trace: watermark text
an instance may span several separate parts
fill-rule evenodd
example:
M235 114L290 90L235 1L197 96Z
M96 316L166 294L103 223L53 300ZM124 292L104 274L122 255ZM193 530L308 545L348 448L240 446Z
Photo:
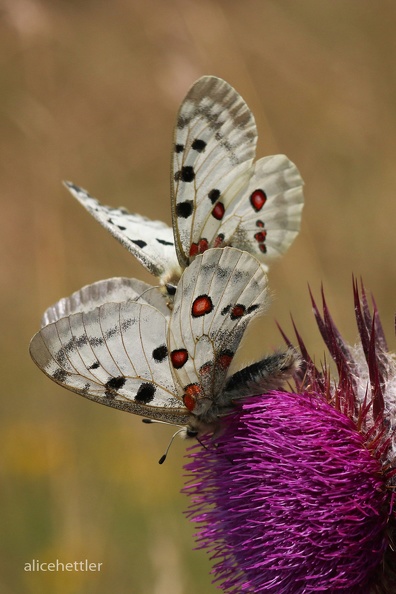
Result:
M82 561L62 562L57 559L53 562L42 562L42 561L33 559L31 562L25 563L24 567L24 571L31 572L61 572L65 571L72 572L94 572L101 571L103 563L101 562L97 563L91 562L86 559Z

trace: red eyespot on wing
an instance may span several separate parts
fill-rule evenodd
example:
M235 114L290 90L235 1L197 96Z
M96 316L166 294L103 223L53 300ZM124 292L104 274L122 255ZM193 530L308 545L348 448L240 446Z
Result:
M213 304L211 298L207 295L199 295L194 301L192 307L192 313L191 311L193 317L199 317L205 315L209 313L213 310Z
M198 250L199 254L201 254L205 252L209 247L209 245L207 239L203 238L202 237L199 241L198 246Z
M195 409L196 401L198 397L202 396L202 392L201 387L197 384L189 384L184 388L185 392L183 396L183 402L187 409L191 412Z
M223 203L219 202L218 201L212 210L212 216L216 219L221 221L224 215L225 209Z
M187 394L186 393L183 397L183 402L186 408L191 412L194 410L196 403L195 397Z
M256 189L251 195L250 198L250 202L253 208L256 212L260 211L264 205L267 199L266 195L264 191L260 189Z
M265 224L262 220L257 220L256 222L256 226L260 228L264 228Z
M199 372L200 376L204 376L209 374L212 373L213 369L213 363L212 361L208 361L200 367Z
M197 256L199 252L199 248L197 243L192 243L190 247L189 256L192 257Z
M224 241L225 236L221 232L215 239L213 245L214 248L217 248L221 246Z
M263 242L262 244L258 244L260 245L258 246L261 252L265 254L266 252L267 254L267 249L265 244Z
M262 231L264 232L259 232L254 235L254 237L258 243L262 243L265 241L267 233L265 232L267 231Z
M179 349L171 352L170 358L173 366L175 369L179 369L184 366L188 359L188 351L185 349Z
M230 365L234 355L231 351L224 351L219 354L219 355L216 362L219 367L223 370L227 370Z
M231 319L236 319L241 317L245 314L246 308L244 305L240 304L236 304L231 310L230 315Z
M192 257L196 256L196 255L204 253L209 247L209 244L206 238L201 238L198 243L192 243L190 247L189 256Z

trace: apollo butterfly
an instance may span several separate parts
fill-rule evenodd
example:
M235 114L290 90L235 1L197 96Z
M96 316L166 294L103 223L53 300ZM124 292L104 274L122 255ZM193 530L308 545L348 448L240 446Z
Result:
M158 277L164 293L172 297L183 270L198 256L210 248L232 246L249 252L256 256L266 269L273 259L286 251L299 232L303 198L303 182L295 165L284 155L269 156L254 162L257 139L257 131L253 115L241 96L224 80L211 76L204 76L196 81L182 102L177 117L173 140L171 192L172 228L160 221L153 221L137 214L130 214L125 208L113 208L103 205L84 190L70 182L65 182L66 186L82 205L130 251L151 273Z

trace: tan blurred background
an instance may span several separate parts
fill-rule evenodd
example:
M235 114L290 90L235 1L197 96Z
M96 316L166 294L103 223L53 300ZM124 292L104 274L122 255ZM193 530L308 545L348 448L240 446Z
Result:
M0 591L5 594L105 594L112 591L124 594L198 594L218 591L210 583L210 563L203 552L193 552L192 528L182 515L188 501L181 493L184 444L178 441L164 467L157 464L172 431L166 427L145 427L138 418L97 406L54 385L37 370L28 355L29 339L38 328L41 312L54 301L95 280L120 275L152 280L125 250L76 203L59 182L69 178L103 201L170 222L168 179L171 137L177 107L193 81L204 73L221 76L238 89L254 112L259 130L258 156L284 152L297 164L306 182L306 202L301 235L283 260L273 266L269 279L276 299L267 317L258 323L241 357L246 359L281 344L274 321L275 317L291 334L289 311L318 360L324 351L313 322L307 288L309 282L317 298L323 281L334 319L350 341L356 339L350 274L361 275L376 297L391 346L395 347L393 321L396 299L395 223L396 207L396 77L395 2L287 0L166 0L63 1L59 0L0 0L0 169L1 173L0 262L2 399L1 404ZM104 563L101 573L25 573L23 567L32 560L70 562L84 560Z

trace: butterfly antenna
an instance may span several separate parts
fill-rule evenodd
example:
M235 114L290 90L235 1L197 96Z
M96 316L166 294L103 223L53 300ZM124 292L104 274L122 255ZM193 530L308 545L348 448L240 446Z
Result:
M184 429L186 428L182 427L176 431L171 438L165 452L161 457L159 460L159 464L163 464L164 463L166 459L170 448L172 444L175 437L182 432L186 430Z
M139 295L132 300L138 302L147 292L148 292L154 289L160 289L160 286L158 285L154 285L156 286L151 286L146 289Z
M142 421L143 423L148 424L164 424L169 425L169 423L160 420L147 418L143 418Z
M184 426L180 426L180 428L175 432L171 438L169 443L164 454L163 454L159 460L159 464L163 464L166 459L167 455L175 437L179 434L185 431L185 427ZM169 425L169 423L160 420L147 418L142 418L142 422L146 424L162 424Z

